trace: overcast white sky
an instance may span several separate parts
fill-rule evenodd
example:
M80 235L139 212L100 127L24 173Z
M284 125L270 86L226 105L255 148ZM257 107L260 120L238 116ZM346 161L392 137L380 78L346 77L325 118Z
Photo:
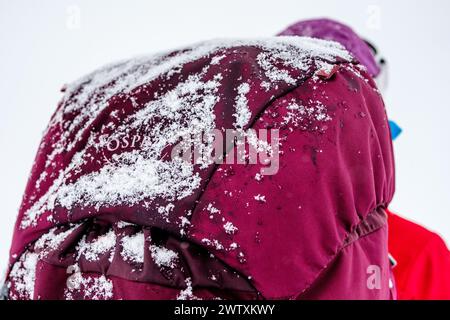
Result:
M346 22L381 48L390 65L390 81L386 99L389 115L405 130L395 144L397 168L397 190L392 209L439 232L450 242L450 143L450 99L448 94L450 87L450 20L448 16L450 2L445 0L423 1L373 1L349 0L345 1L257 0L234 0L220 1L210 0L170 1L128 1L0 0L0 229L0 267L5 266L15 218L41 135L61 96L59 90L61 86L106 63L140 54L163 50L206 39L221 37L263 37L273 35L295 20L316 17L330 17Z

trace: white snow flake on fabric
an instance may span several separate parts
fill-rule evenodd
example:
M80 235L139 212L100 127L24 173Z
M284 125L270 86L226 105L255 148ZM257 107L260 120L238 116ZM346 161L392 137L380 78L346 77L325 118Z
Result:
M223 226L225 230L226 233L229 234L235 234L238 230L238 228L231 223L233 222L228 222L230 221L226 222Z
M156 265L160 267L168 267L173 268L175 267L175 263L178 258L178 254L175 252L169 249L160 246L152 245L150 247L151 255Z
M254 199L259 202L266 202L266 199L264 195L263 195L257 194L259 195L254 196Z
M250 87L248 83L243 83L237 87L238 94L236 98L235 105L236 113L232 114L236 119L234 126L237 129L242 129L246 125L247 125L251 117L251 113L248 105L248 101L245 95L250 91Z
M180 292L177 297L177 300L201 300L200 298L196 297L193 293L192 283L191 278L187 278L185 279L186 289L180 291Z
M72 300L76 299L80 297L87 300L109 300L113 298L113 284L111 280L107 279L104 275L98 276L88 276L78 271L73 274L67 279L67 287L64 292L65 300Z
M121 255L125 261L139 263L144 263L144 254L145 238L143 232L140 232L133 235L123 237L121 241L122 247Z
M192 194L200 185L201 179L193 166L204 168L211 163L203 159L194 165L181 160L163 161L163 151L182 137L190 136L197 137L200 132L207 133L215 128L214 108L220 99L218 92L223 75L216 73L212 80L201 80L206 72L224 58L223 50L250 45L261 49L256 61L268 79L262 86L266 89L277 86L281 82L294 85L297 79L284 68L307 70L315 58L333 62L339 58L348 61L353 58L342 46L334 42L302 37L275 37L265 39L249 40L214 40L201 43L167 54L159 54L132 59L106 66L67 86L60 106L49 124L47 132L57 128L61 134L51 146L54 150L48 154L43 172L50 171L55 159L63 154L68 154L87 136L86 145L73 156L70 163L64 168L51 174L41 174L36 186L50 185L44 194L35 200L31 200L20 224L21 229L36 225L39 218L45 213L50 220L53 209L60 207L69 209L92 206L98 209L105 206L125 205L130 206L141 202L150 203L157 199L172 201L182 199ZM211 62L200 71L191 75L160 96L155 93L154 99L143 106L133 105L139 110L116 125L112 122L105 124L112 134L111 138L121 138L131 129L144 131L152 139L141 145L139 150L129 151L114 155L108 163L95 172L86 173L73 181L73 172L83 172L83 166L92 158L87 149L106 147L99 141L103 132L90 129L93 123L109 105L113 97L128 97L132 91L142 90L141 86L161 77L169 78L180 72L185 65L204 57L211 57ZM250 84L242 83L236 89L235 111L236 127L245 126L251 117L246 96L250 89ZM50 176L53 180L51 184L46 183ZM204 146L201 142L195 145Z
M118 221L117 223L117 227L120 229L122 229L129 226L135 226L135 224L124 221Z
M212 203L209 203L206 209L212 214L220 213L220 210L215 207L214 206Z
M103 254L109 253L111 259L112 255L111 251L114 249L116 242L116 236L113 230L111 230L105 234L100 236L91 242L86 242L85 238L82 239L78 245L79 256L83 255L88 261L97 261Z
M14 300L17 299L28 299L30 300L34 298L34 292L36 272L36 267L38 260L38 254L26 251L14 265L10 273L9 277L13 284L14 291L11 292L10 298Z
M168 199L173 199L177 197L181 199L191 194L192 190L198 187L200 180L198 174L193 174L193 166L186 162L180 159L176 159L170 162L151 159L146 159L136 152L124 153L116 158L125 163L121 165L106 165L100 171L83 176L72 184L61 186L57 194L57 198L62 206L70 209L74 204L82 202L85 205L95 205L99 206L103 204L114 205L125 204L132 205L148 198L155 198L159 196Z
M81 224L77 224L67 230L62 232L57 232L59 228L54 228L50 229L47 233L43 235L36 241L34 246L35 250L40 251L39 254L40 257L44 257L49 251L57 249L60 244Z
M327 113L327 107L319 101L308 101L307 105L301 105L297 103L293 100L287 107L288 112L283 118L281 125L291 125L305 129L308 127L310 121L317 121L321 122L330 121L331 117Z
M219 241L217 239L213 239L213 240L206 238L204 238L200 241L206 245L212 247L217 250L223 250L224 248L223 244Z

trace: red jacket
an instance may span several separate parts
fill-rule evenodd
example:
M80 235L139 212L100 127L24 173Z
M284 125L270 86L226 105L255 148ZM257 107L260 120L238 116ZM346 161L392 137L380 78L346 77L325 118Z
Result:
M397 262L397 264L394 269L394 274L396 279L398 299L403 300L419 300L450 299L450 263L450 256L448 248L442 239L436 234L418 225L388 211L389 219L389 250L391 254Z

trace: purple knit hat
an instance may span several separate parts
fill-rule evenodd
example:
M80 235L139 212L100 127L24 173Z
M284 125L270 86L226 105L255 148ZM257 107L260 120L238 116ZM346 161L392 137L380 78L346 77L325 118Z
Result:
M350 27L333 20L327 19L314 19L297 22L277 35L292 36L305 36L327 40L333 40L343 45L360 63L366 67L371 76L376 77L380 72L380 68L377 64L371 49Z

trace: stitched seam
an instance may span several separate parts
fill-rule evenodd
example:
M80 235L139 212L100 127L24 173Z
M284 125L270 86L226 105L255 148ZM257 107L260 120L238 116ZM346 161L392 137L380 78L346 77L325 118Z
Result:
M345 243L346 241L354 232L347 232L345 237L338 249L331 257L329 261L325 265L318 273L315 279L298 294L296 295L296 299L298 299L318 281L323 273L328 269L339 256L345 248L359 240L367 236L376 231L380 230L385 224L385 223L377 226L371 230L359 236L355 239L349 243ZM368 216L374 214L380 208L384 208L384 205L380 205L370 212ZM367 217L360 221L357 226L366 221Z

